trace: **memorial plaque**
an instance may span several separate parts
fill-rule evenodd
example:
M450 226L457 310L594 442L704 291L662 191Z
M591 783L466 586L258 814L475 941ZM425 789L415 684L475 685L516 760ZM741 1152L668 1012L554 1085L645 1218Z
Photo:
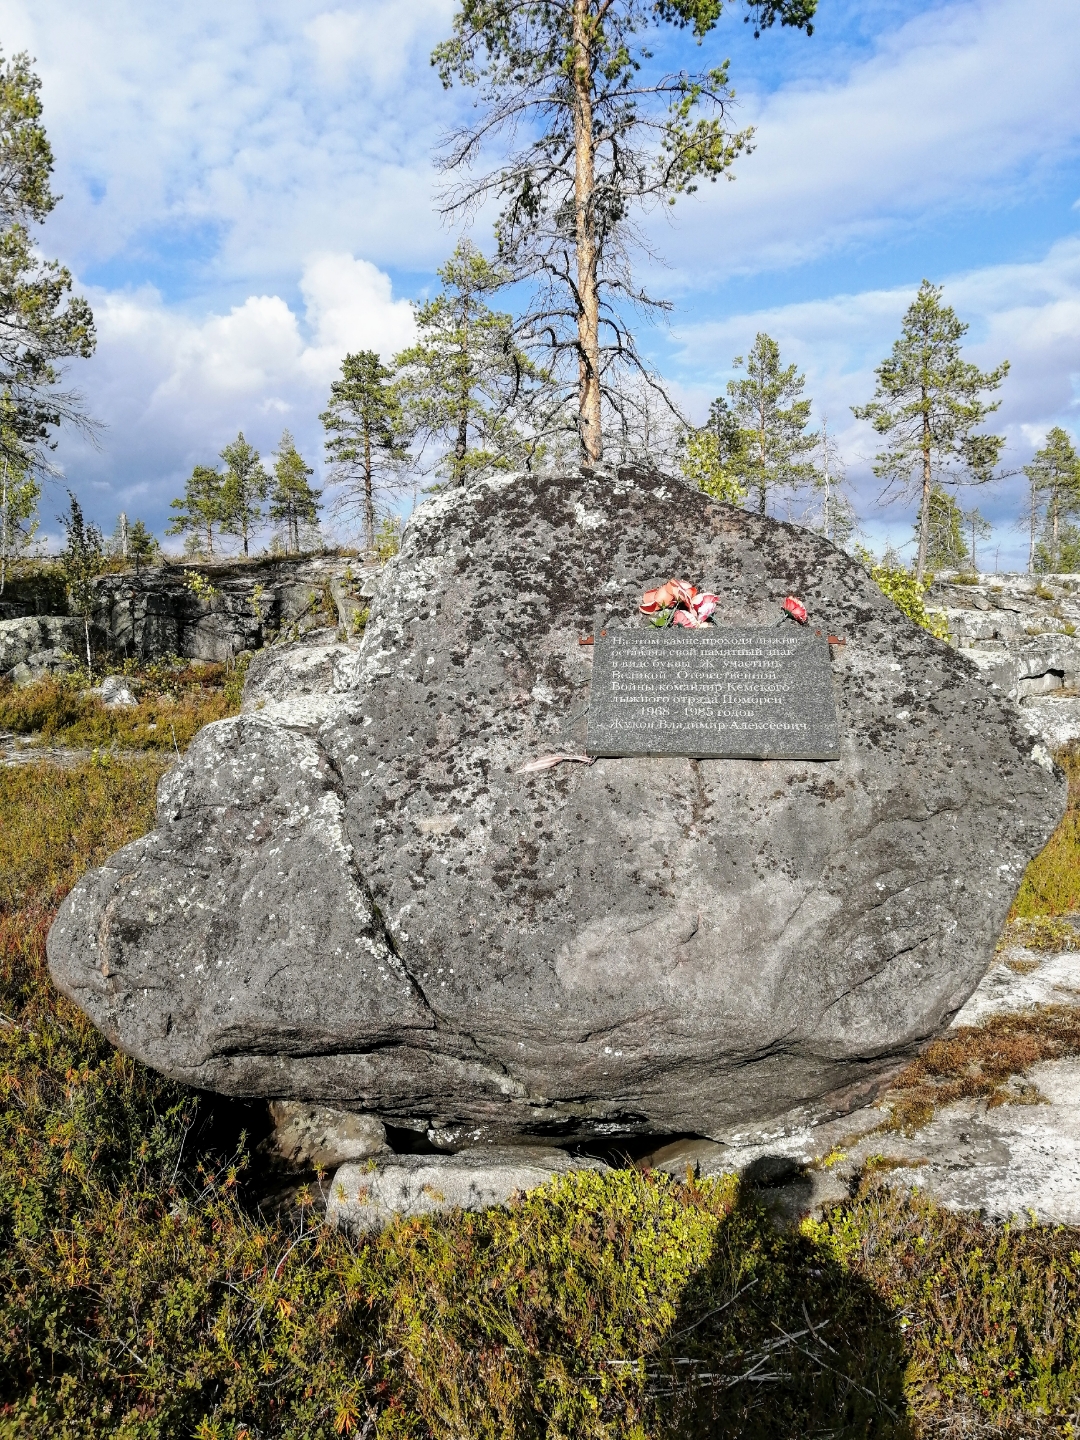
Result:
M839 759L840 748L827 641L791 625L774 628L643 629L614 632L596 639L586 749L589 755L613 757L659 755L705 758L774 758L820 760Z

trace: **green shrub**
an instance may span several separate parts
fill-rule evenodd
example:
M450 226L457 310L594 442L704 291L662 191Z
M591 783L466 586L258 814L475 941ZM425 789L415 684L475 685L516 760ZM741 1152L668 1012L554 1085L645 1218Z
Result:
M947 641L949 634L947 622L942 612L928 612L923 601L930 584L920 584L912 572L888 554L881 560L876 559L865 547L856 546L856 555L884 594L911 620L939 640Z

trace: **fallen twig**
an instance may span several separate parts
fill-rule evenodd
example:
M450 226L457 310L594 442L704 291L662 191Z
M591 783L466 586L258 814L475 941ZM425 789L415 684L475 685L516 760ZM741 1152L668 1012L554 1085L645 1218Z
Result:
M526 764L514 773L519 774L535 773L552 768L563 762L570 761L591 765L597 757L580 754L553 754L540 757Z

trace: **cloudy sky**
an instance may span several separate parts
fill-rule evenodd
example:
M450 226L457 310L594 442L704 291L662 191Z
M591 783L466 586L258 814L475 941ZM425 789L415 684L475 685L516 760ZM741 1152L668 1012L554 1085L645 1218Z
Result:
M315 0L188 0L170 7L123 0L0 0L0 45L36 56L62 202L41 233L42 249L70 266L98 318L98 355L69 372L103 426L98 449L63 439L56 458L94 516L109 529L122 508L160 530L192 464L210 462L239 428L266 453L286 426L321 468L318 415L345 350L373 347L390 356L412 333L409 300L424 297L456 239L438 219L432 151L448 127L468 115L469 97L442 91L427 57L450 27L453 0L347 0L331 9ZM644 347L696 417L731 376L731 361L765 328L807 373L807 392L838 434L869 538L906 540L911 516L875 506L874 437L851 419L850 406L865 400L921 277L934 280L970 327L969 356L985 366L1012 361L999 416L1011 469L1023 464L1052 423L1080 432L1080 12L1077 0L821 0L814 37L773 31L756 40L733 12L700 52L684 37L665 42L663 61L694 66L730 56L740 124L756 125L756 151L739 163L736 182L707 188L649 226L665 265L647 278L676 304L668 326L643 336ZM1004 569L1027 553L1013 526L1022 480L1011 479L978 498L996 527L989 549ZM473 238L487 246L490 227L478 223Z

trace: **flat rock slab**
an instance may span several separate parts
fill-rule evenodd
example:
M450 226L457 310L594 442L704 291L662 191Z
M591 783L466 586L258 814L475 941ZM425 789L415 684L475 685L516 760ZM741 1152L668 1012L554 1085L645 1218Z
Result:
M852 558L811 533L722 504L654 474L624 471L561 477L500 477L445 492L420 507L380 581L360 648L268 660L239 717L207 727L160 787L157 829L84 878L62 907L48 944L53 977L119 1046L178 1079L229 1093L310 1100L369 1112L392 1124L453 1129L493 1141L693 1132L722 1140L799 1107L815 1115L851 1110L920 1043L946 1026L984 974L1024 867L1053 831L1065 804L1065 783L1008 700L988 687L968 661L907 621ZM622 757L522 773L530 761L584 750L596 633L641 629L640 594L675 575L717 593L723 626L774 627L788 593L808 605L811 631L844 638L830 658L839 740L838 761Z
M328 1222L359 1233L379 1229L399 1217L439 1214L456 1209L475 1211L506 1203L514 1195L532 1190L558 1176L585 1169L601 1171L607 1168L599 1161L573 1158L559 1149L495 1147L465 1150L449 1156L396 1156L340 1166L333 1180L327 1205Z
M844 1199L860 1171L871 1161L886 1184L919 1188L950 1209L980 1211L990 1219L1080 1225L1080 1060L1074 1057L1034 1064L1015 1088L1019 1103L988 1106L982 1100L966 1099L941 1107L928 1123L909 1135L888 1130L888 1108L871 1105L818 1125L794 1122L785 1128L744 1132L727 1145L699 1139L674 1142L645 1157L640 1163L681 1178L689 1171L704 1179L737 1172L759 1188L789 1222ZM993 966L956 1018L954 1025L980 1025L994 1015L1028 1013L1043 1005L1076 1005L1080 999L1080 953L1045 955L1017 948L1009 954L1019 971L1004 963Z

